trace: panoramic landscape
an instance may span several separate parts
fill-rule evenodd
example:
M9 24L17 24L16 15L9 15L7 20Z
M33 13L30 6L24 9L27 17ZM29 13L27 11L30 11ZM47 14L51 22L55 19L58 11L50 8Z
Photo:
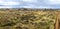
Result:
M0 29L60 29L60 0L0 0Z
M25 8L17 9L11 9L5 8L7 9L0 9L0 29L56 29L56 27L58 29L59 27L59 23L60 23L58 20L60 16L58 16L60 12L60 10L48 9L41 9L43 10L39 9L29 9ZM58 27L57 27L57 26L58 26Z

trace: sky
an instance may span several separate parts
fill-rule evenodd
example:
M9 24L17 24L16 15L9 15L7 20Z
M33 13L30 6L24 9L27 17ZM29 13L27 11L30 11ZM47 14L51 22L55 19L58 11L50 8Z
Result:
M0 8L60 8L60 0L0 0Z

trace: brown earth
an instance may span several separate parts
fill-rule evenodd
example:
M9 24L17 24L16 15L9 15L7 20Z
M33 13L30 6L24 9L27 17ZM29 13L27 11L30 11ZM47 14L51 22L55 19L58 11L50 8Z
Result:
M55 29L60 29L60 11L59 11L55 14L57 14L57 17L55 25Z

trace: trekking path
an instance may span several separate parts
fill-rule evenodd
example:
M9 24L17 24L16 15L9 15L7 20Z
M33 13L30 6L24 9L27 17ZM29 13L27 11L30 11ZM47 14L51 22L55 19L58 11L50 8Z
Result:
M55 27L55 29L59 29L59 22L60 16L60 12L57 12L57 17Z

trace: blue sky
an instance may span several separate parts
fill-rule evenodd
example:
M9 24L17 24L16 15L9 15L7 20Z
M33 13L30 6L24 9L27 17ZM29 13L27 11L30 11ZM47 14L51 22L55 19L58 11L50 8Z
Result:
M0 8L60 8L60 0L0 0Z

